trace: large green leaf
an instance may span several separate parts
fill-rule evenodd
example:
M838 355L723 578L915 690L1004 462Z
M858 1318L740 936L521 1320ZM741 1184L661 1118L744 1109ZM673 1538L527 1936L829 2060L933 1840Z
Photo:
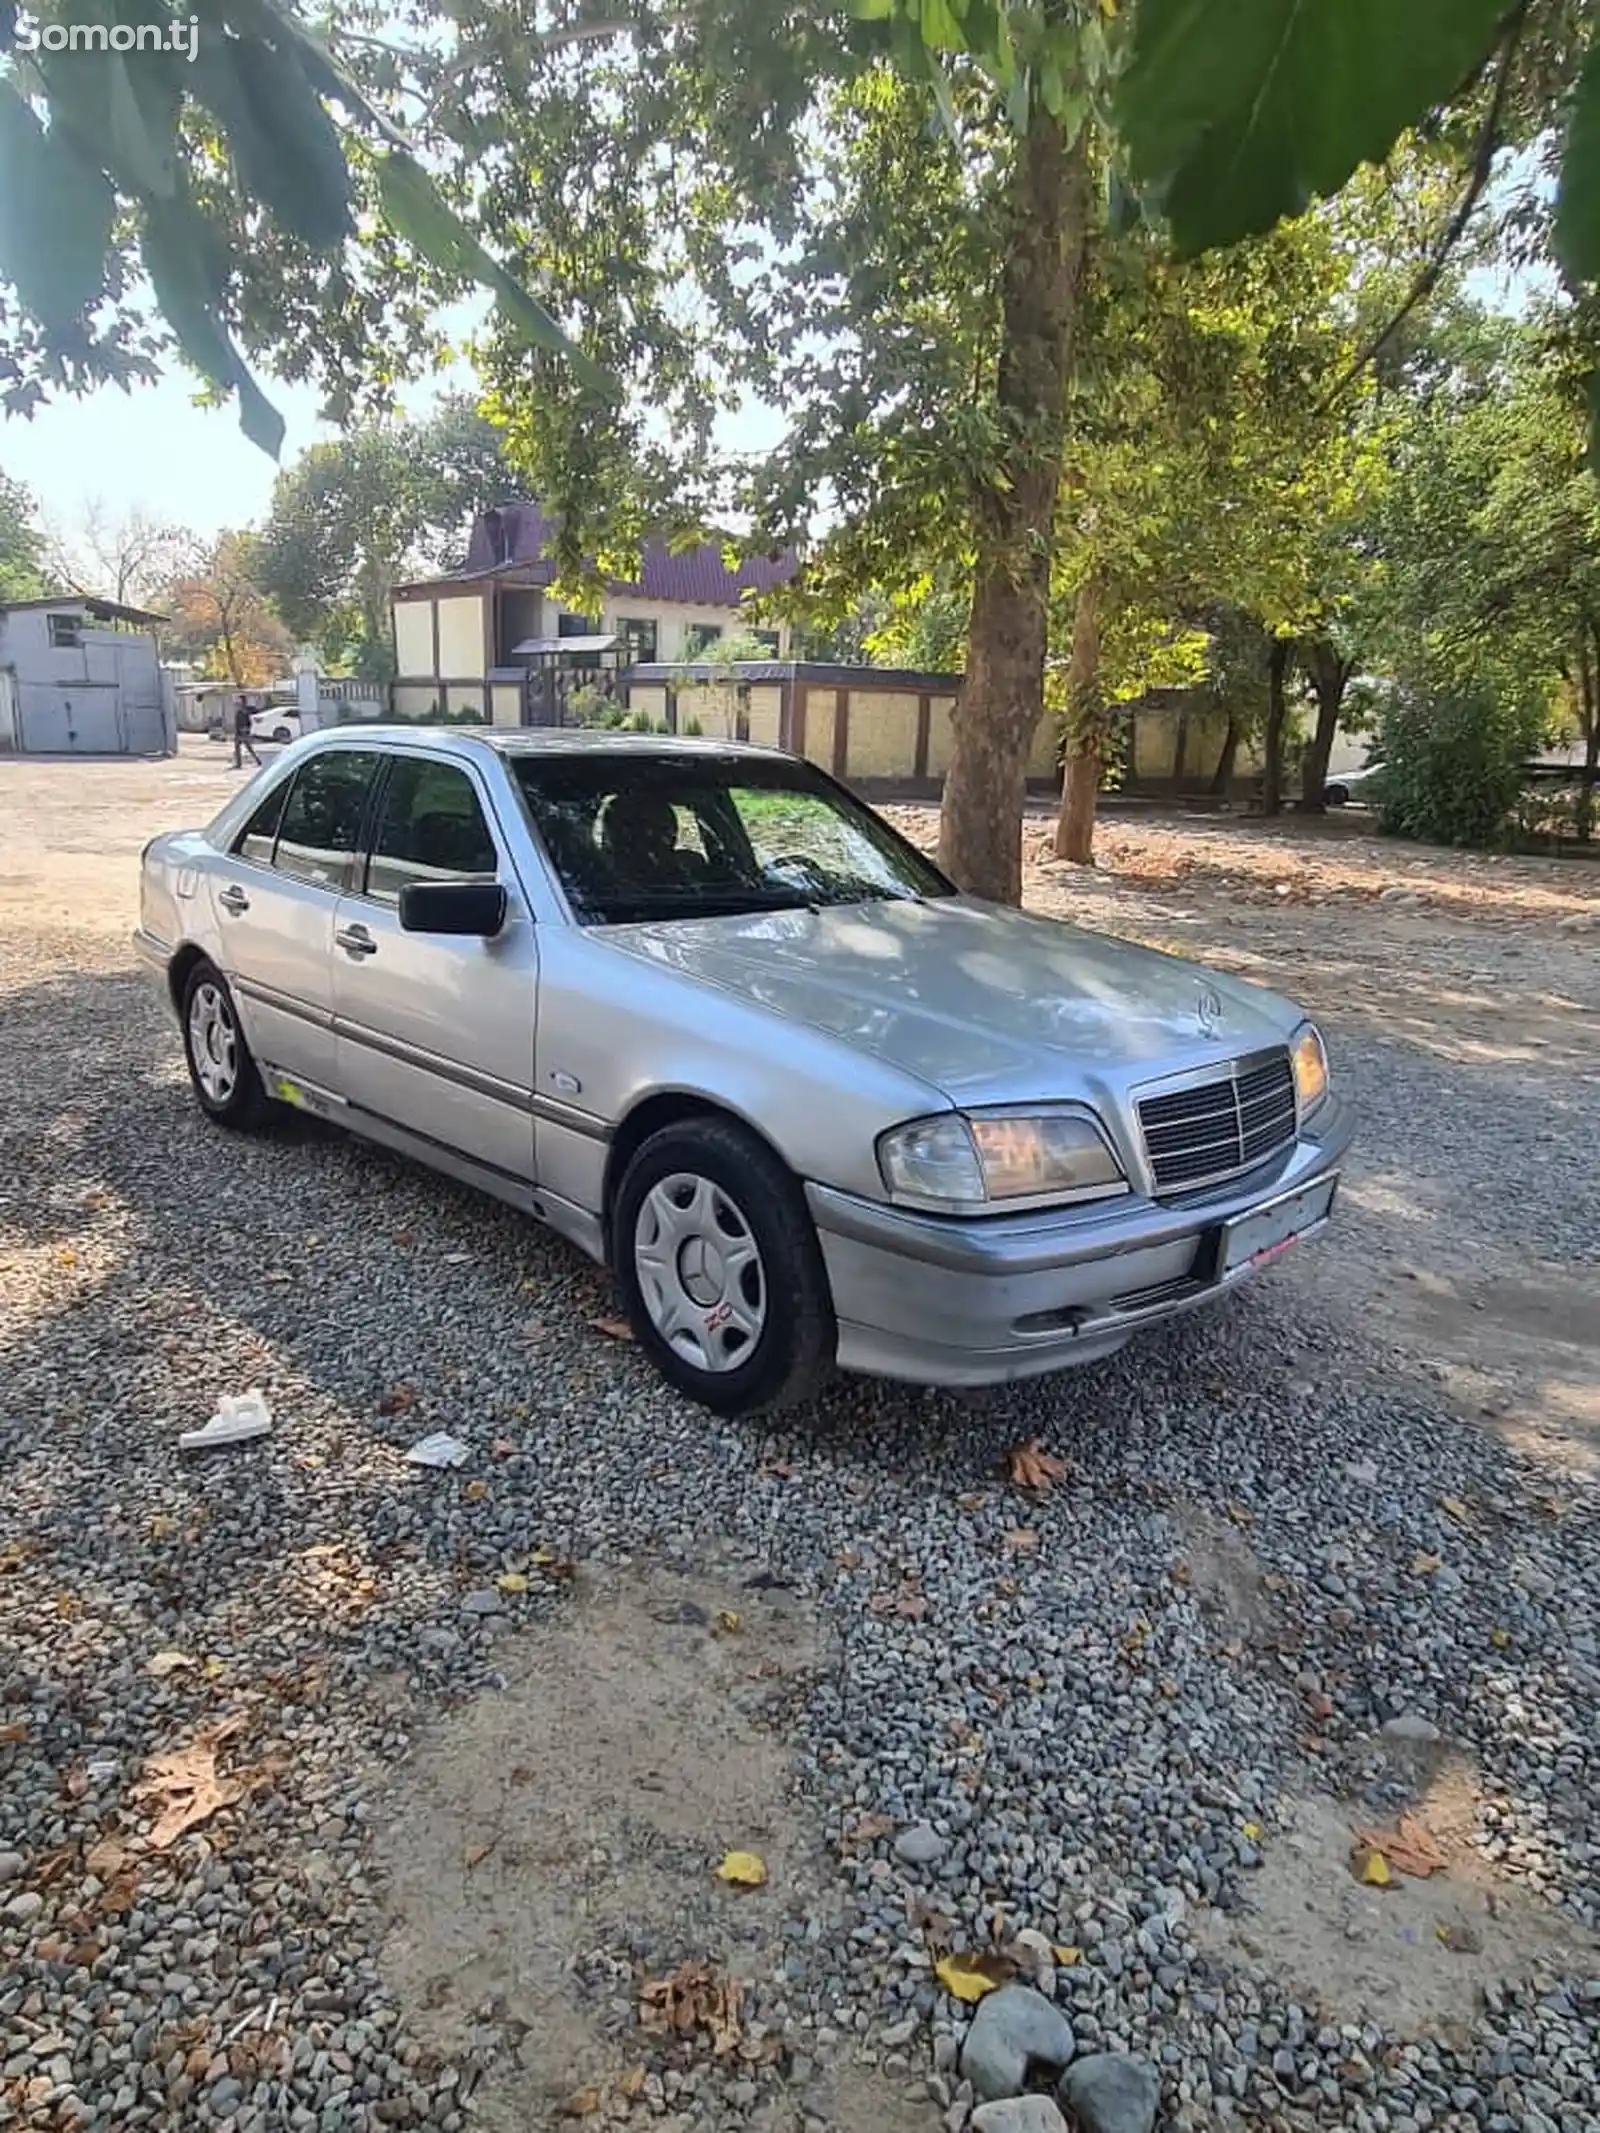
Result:
M1163 193L1179 249L1191 254L1259 232L1339 189L1361 163L1384 158L1402 132L1452 95L1492 49L1506 0L1139 0L1131 62L1119 86L1118 105L1135 175Z
M63 129L44 129L36 113L8 82L0 81L0 275L11 282L22 302L50 331L70 331L101 290L116 203L103 173L86 158Z
M1590 50L1575 95L1560 179L1554 237L1555 249L1562 268L1572 282L1600 282L1600 45L1598 41Z
M440 194L432 179L412 155L396 150L376 157L382 212L394 230L440 270L489 287L511 323L528 342L563 355L588 385L604 390L609 383L603 372L570 340L550 313L527 293L487 251Z
M199 45L193 67L194 92L221 123L241 187L268 206L281 224L316 250L331 250L351 234L349 171L340 137L291 45L285 52L261 39L219 33Z
M181 197L169 203L150 203L146 208L141 247L143 261L161 310L189 362L213 385L237 394L242 431L260 448L276 459L285 433L285 422L260 391L217 312L212 233L189 201Z

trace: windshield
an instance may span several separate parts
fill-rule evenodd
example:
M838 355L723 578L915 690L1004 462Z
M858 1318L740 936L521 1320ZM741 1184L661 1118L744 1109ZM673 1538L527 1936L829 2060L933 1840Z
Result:
M583 924L633 923L661 917L693 918L954 894L952 887L932 864L861 803L803 762L718 753L651 754L608 751L559 757L513 753L509 765L574 911Z

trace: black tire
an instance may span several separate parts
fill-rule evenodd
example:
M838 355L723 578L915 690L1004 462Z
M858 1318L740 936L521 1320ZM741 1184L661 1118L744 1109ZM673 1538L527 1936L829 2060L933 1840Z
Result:
M182 991L181 1024L185 1056L195 1097L206 1116L219 1126L244 1131L265 1123L273 1109L247 1044L227 982L211 962L201 959L189 972ZM232 1070L224 1075L220 1044L207 1044L200 1030L209 1017L230 1033Z
M1347 788L1339 784L1332 784L1324 787L1324 804L1330 807L1343 807L1348 803L1349 795Z
M281 725L273 730L272 738L275 743L286 744L292 740L293 736L291 730L285 725Z
M740 1416L798 1405L814 1397L833 1372L837 1332L825 1266L800 1186L784 1164L751 1131L723 1118L707 1117L668 1125L643 1142L626 1166L611 1209L611 1259L624 1307L640 1348L677 1389L718 1414ZM654 1307L646 1297L640 1255L653 1225L665 1249L657 1211L672 1198L674 1180L679 1201L689 1181L702 1181L716 1210L716 1245L726 1245L730 1264L752 1241L761 1300L759 1329L751 1336L738 1318L710 1330L723 1296L746 1320L756 1312L748 1263L729 1279L719 1260L704 1296L692 1298L682 1271L682 1255L693 1239L671 1249L678 1299L699 1321L685 1317L676 1346L656 1323L663 1304L659 1278ZM720 1356L718 1368L697 1362L687 1349Z

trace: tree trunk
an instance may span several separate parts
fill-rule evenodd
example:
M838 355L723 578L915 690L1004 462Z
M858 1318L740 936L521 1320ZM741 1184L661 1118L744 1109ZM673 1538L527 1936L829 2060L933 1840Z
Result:
M1230 708L1224 738L1217 765L1209 784L1209 791L1212 796L1225 796L1233 779L1240 737L1237 715Z
M1080 588L1075 605L1073 639L1067 679L1067 723L1068 745L1054 847L1055 857L1082 865L1093 865L1093 839L1104 742L1104 712L1099 685L1103 587L1098 575L1091 575Z
M1354 663L1342 659L1333 645L1324 638L1312 639L1303 649L1317 702L1317 716L1313 737L1303 756L1302 785L1297 811L1311 815L1325 813L1324 793L1330 756Z
M1009 244L1003 271L1002 340L996 382L997 413L1010 440L976 509L977 561L963 684L954 709L952 750L943 795L939 856L944 869L967 892L1015 904L1021 894L1021 831L1030 745L1042 710L1048 603L1067 396L1084 263L1090 196L1087 130L1070 147L1059 123L1036 98L1027 131L1016 151Z
M1589 843L1593 835L1595 790L1600 776L1600 630L1591 624L1588 649L1580 645L1580 717L1585 746L1579 793L1575 814L1575 833L1580 842Z
M1284 740L1287 721L1286 683L1291 648L1287 640L1275 637L1271 641L1268 665L1269 699L1264 742L1263 788L1263 814L1277 817L1282 806Z

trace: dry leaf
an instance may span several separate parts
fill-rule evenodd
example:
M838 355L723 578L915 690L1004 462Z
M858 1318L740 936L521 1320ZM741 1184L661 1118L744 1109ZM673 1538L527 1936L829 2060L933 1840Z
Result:
M644 1982L640 1996L640 2024L646 2031L678 2038L703 2030L711 2039L714 2055L720 2058L734 2052L740 2041L739 2015L743 1992L739 1984L715 1971L709 1963L687 1961L668 1977Z
M146 1672L158 1680L163 1679L180 1670L194 1667L196 1663L193 1657L177 1649L169 1649L156 1653L146 1664Z
M497 1831L480 1843L466 1847L463 1856L465 1870L471 1871L481 1864L493 1853L499 1842L499 1832Z
M1407 1876L1425 1879L1448 1868L1448 1857L1427 1827L1416 1816L1400 1815L1395 1831L1355 1830L1354 1835L1356 1850L1380 1853L1387 1864Z
M760 1475L786 1480L795 1477L799 1470L795 1463L785 1458L773 1458L763 1463L759 1469Z
M1247 1820L1241 1826L1241 1833L1248 1842L1254 1843L1258 1842L1263 1832L1260 1824L1252 1820Z
M1068 1471L1066 1462L1044 1451L1038 1440L1034 1439L1015 1445L1005 1455L1008 1478L1014 1485L1039 1493L1046 1493L1056 1481L1064 1479Z
M1413 1574L1420 1576L1432 1575L1443 1566L1443 1556L1419 1550L1412 1559L1411 1568Z
M406 1413L415 1406L417 1395L411 1384L403 1383L397 1385L379 1401L378 1411L381 1416L393 1416Z
M1170 1573L1173 1583L1185 1589L1192 1585L1192 1571L1187 1561L1179 1559L1172 1564Z
M548 1551L540 1549L532 1559L543 1577L552 1581L569 1581L575 1578L576 1570L573 1561L557 1557Z
M79 1764L69 1768L61 1777L61 1791L66 1798L73 1801L81 1800L89 1790L89 1779L83 1766Z
M391 1241L402 1248L409 1247L414 1241L414 1234L410 1229L403 1228L393 1231Z
M112 1836L102 1839L91 1848L85 1858L85 1869L96 1878L108 1883L122 1870L127 1858L126 1846L120 1838Z
M915 1580L907 1580L899 1588L877 1592L869 1597L867 1604L868 1611L876 1616L917 1620L923 1618L927 1612L928 1602Z
M147 1839L152 1850L165 1851L186 1832L206 1822L220 1809L234 1804L245 1795L246 1786L236 1778L220 1778L217 1769L217 1752L241 1730L242 1718L235 1716L201 1732L187 1748L147 1758L140 1781L132 1789L132 1798L159 1804L160 1811Z
M1019 1553L1036 1553L1039 1546L1039 1534L1035 1529L1021 1528L1014 1528L1006 1531L1002 1536L1003 1543L1009 1550Z
M716 1620L718 1629L727 1634L737 1634L741 1628L741 1617L737 1612L730 1609L723 1609L718 1612Z
M1230 1522L1238 1526L1247 1526L1254 1522L1254 1513L1247 1505L1235 1500L1230 1500L1226 1506L1226 1514Z
M632 2068L622 2075L616 2085L618 2094L630 2100L637 2098L643 2090L647 2077L647 2068L641 2064Z
M215 1682L225 1677L228 1671L226 1662L217 1656L205 1658L201 1670L204 1679Z
M870 1813L860 1817L846 1834L846 1841L853 1844L871 1844L893 1832L897 1826L893 1818L880 1814Z
M17 1745L25 1743L28 1738L28 1729L25 1723L18 1721L12 1721L0 1726L0 1745Z
M958 1508L969 1515L981 1512L986 1506L989 1500L986 1492L966 1492L957 1498Z
M1354 1870L1359 1880L1366 1885L1383 1888L1392 1885L1393 1877L1382 1851L1371 1847L1363 1851L1359 1846L1353 1858Z
M148 1537L153 1540L165 1540L171 1538L176 1530L176 1520L167 1514L157 1514L150 1519L148 1527Z
M1511 1633L1503 1628L1497 1627L1491 1630L1491 1643L1495 1649L1502 1650L1508 1648L1512 1641Z
M529 1589L529 1578L520 1572L508 1571L497 1576L495 1583L497 1590L503 1593L512 1595L524 1593Z
M605 2096L600 2086L589 2086L572 2094L562 2106L562 2115L575 2120L595 2115L601 2110Z
M481 1479L475 1479L466 1484L463 1491L464 1500L468 1502L479 1502L486 1501L490 1495L489 1483Z
M631 1342L634 1338L632 1330L626 1321L617 1316L601 1315L587 1320L590 1328L610 1339L623 1342Z
M977 1953L958 1953L945 1956L935 1965L935 1974L948 1992L957 1999L969 2004L975 2003L1016 1974L1016 1963L997 1951Z
M767 1879L767 1870L764 1860L753 1852L734 1850L727 1853L716 1871L717 1879L740 1888L755 1888L764 1885Z
M862 1561L862 1557L859 1551L851 1549L841 1552L836 1559L837 1567L846 1572L852 1572L860 1568Z
M1054 1944L1053 1952L1056 1963L1064 1967L1074 1967L1082 1961L1082 1950L1075 1945L1065 1944Z
M1482 1942L1480 1936L1469 1926L1455 1922L1441 1922L1436 1928L1437 1937L1444 1946L1453 1952L1468 1954L1482 1953Z
M506 1438L497 1438L492 1441L490 1448L491 1456L499 1462L516 1455L517 1447L514 1441Z
M1471 1513L1468 1506L1458 1498L1446 1497L1441 1499L1441 1509L1456 1522L1464 1525L1470 1523Z

